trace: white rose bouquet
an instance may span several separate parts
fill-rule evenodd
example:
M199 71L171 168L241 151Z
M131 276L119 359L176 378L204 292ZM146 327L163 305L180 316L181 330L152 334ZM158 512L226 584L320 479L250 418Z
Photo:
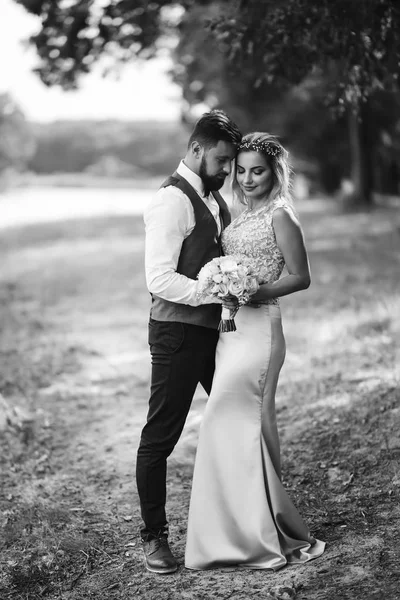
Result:
M260 281L260 272L258 275L253 261L245 256L237 255L229 255L215 258L205 265L200 271L197 277L198 281L198 297L201 299L212 297L222 299L232 296L237 297L239 307L247 303L252 295L258 290ZM238 309L231 311L227 308L223 308L221 321L219 325L219 331L224 332L236 331L234 317Z

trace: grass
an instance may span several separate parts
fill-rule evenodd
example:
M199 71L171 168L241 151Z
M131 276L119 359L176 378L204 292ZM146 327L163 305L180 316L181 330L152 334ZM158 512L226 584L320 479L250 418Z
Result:
M380 208L371 213L341 214L332 203L321 201L303 203L300 210L310 252L313 280L310 290L282 300L283 318L288 350L277 397L285 485L314 534L328 542L326 554L315 563L274 573L224 570L196 573L182 569L167 579L144 572L137 532L140 522L134 479L135 448L146 411L149 375L146 324L149 301L143 277L143 233L141 220L134 217L97 218L3 230L0 245L4 259L0 279L0 390L4 398L0 457L2 477L1 493L0 592L1 600L142 598L162 600L215 598L276 600L397 599L399 583L398 557L400 476L399 401L399 307L400 219L395 209ZM182 565L188 504L197 432L206 397L200 391L196 396L187 426L170 462L168 485L172 547Z

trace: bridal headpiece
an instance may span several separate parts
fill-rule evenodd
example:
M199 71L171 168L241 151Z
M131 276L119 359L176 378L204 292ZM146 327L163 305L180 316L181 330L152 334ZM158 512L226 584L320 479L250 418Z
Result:
M261 152L272 156L276 156L281 155L282 151L281 147L275 144L268 141L267 142L257 141L245 141L241 143L238 147L238 152L243 151L241 150L254 151Z

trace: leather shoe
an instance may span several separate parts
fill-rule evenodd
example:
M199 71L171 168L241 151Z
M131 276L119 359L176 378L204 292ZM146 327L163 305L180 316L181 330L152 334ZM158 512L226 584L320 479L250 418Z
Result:
M143 547L146 569L152 573L163 574L167 574L175 572L177 570L178 566L177 562L169 548L167 536L163 535L159 535L159 536L143 542Z

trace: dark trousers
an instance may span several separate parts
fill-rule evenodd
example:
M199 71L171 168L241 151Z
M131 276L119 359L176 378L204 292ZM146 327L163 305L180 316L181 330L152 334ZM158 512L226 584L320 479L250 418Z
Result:
M215 367L215 350L218 338L218 330L179 322L163 322L150 319L149 328L149 342L152 361L151 391L147 421L143 429L137 455L136 478L141 507L141 512L144 523L141 533L143 539L148 539L167 527L167 522L165 509L167 458L173 450L180 437L198 383L200 382L208 395L210 391Z

